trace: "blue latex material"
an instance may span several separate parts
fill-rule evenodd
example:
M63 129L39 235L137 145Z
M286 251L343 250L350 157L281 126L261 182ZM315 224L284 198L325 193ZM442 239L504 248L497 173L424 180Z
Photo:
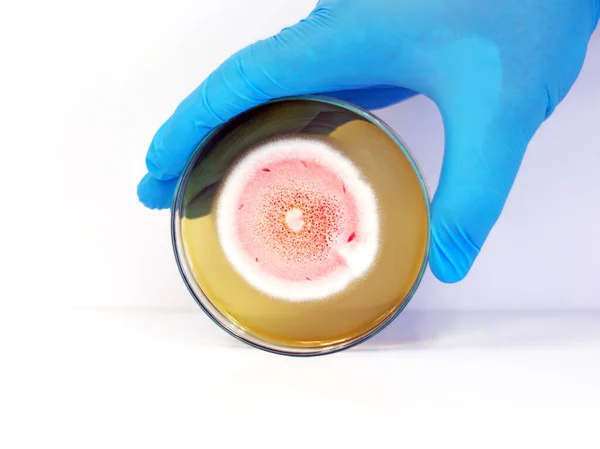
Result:
M600 0L322 0L306 19L274 36L243 49L227 60L181 103L173 114L158 130L149 148L146 163L149 172L138 187L139 198L147 207L160 209L170 207L178 177L191 153L205 134L218 125L253 106L274 98L300 94L327 93L369 108L393 104L417 92L431 98L441 111L445 129L445 149L442 173L432 206L432 250L429 267L442 282L457 282L467 274L502 210L531 137L569 91L582 67L590 36L598 21Z

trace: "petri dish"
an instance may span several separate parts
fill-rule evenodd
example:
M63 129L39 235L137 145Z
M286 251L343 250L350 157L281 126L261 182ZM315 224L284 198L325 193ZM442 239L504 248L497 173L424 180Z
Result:
M211 132L200 144L188 162L177 188L172 209L171 232L176 261L183 279L194 299L214 322L234 337L254 347L279 354L301 356L330 354L357 345L374 335L392 321L409 302L420 282L428 261L430 241L430 198L421 170L405 144L387 125L370 113L344 101L320 96L305 96L271 101L244 112Z

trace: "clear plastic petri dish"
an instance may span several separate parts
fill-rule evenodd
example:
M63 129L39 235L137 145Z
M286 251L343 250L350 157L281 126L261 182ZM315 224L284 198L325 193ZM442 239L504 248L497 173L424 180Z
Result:
M305 96L272 101L249 110L217 128L202 141L190 159L177 187L172 209L171 232L176 261L184 281L197 303L216 324L236 338L256 348L279 354L303 356L328 354L352 347L375 335L402 311L418 287L428 262L430 241L430 199L421 170L405 144L387 125L370 113L344 101L320 96Z

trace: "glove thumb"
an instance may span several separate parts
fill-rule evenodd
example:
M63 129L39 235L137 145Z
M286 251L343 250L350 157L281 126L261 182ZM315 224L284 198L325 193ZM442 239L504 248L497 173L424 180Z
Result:
M432 205L432 243L430 267L435 276L443 282L452 283L460 281L466 276L503 209L529 141L545 117L546 111L545 105L514 108L508 108L483 95L463 96L440 107L445 125L445 151L441 177Z

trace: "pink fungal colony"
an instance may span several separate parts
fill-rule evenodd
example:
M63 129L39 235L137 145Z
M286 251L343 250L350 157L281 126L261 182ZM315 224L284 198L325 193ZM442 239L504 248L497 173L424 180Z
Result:
M236 165L224 181L218 198L216 216L218 237L226 257L238 273L257 290L281 300L300 301L323 299L342 291L368 271L377 257L379 237L379 220L376 200L371 188L351 161L323 141L291 138L267 143L249 152Z

